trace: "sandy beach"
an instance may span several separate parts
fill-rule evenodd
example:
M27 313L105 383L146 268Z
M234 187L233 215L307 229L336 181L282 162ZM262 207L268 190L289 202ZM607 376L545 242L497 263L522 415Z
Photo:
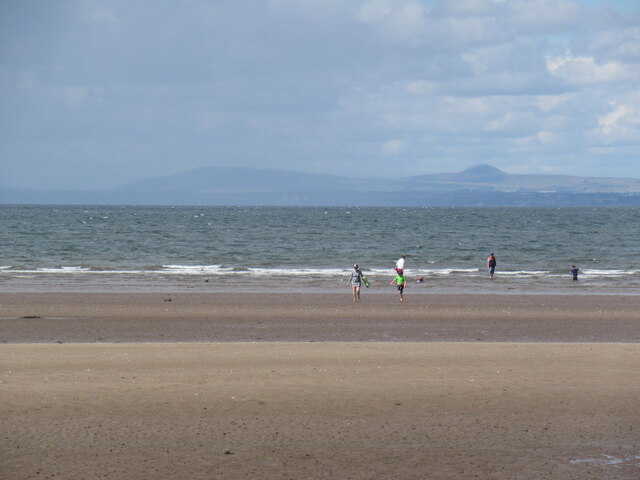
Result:
M415 479L431 478L632 480L640 473L640 332L637 315L640 299L634 296L414 296L400 306L393 295L371 295L353 306L348 295L322 295L74 294L35 294L0 294L0 397L3 407L0 417L0 479L118 479L238 479L243 478L306 479Z
M344 294L255 293L247 294L211 293L0 293L0 342L9 343L129 342L330 341L421 341L580 342L640 342L640 326L638 319L640 296L622 295L432 295L407 293L405 302L400 305L395 293L379 294L363 293L362 302L352 304L350 290L346 288Z

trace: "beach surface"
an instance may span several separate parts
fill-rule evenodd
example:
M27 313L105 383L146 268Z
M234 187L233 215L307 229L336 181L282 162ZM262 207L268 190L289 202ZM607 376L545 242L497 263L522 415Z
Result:
M640 342L640 295L449 295L405 294L406 301L400 305L397 295L363 293L361 301L353 305L350 289L345 288L345 294L216 293L0 293L0 343L185 342L300 341L345 342L376 341L555 342Z
M640 376L639 297L623 296L416 295L400 306L393 295L369 295L354 306L348 293L344 295L61 294L0 294L0 433L0 477L14 480L45 478L68 479L427 479L561 479L636 480L640 472Z

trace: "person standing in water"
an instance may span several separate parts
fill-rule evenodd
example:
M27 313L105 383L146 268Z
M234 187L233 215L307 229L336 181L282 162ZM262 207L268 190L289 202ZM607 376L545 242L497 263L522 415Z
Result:
M395 267L396 272L400 275L403 275L405 259L406 259L406 254L401 255L401 256L396 263L396 269Z
M403 295L403 291L406 285L406 278L402 273L398 273L396 277L390 282L390 285L396 284L398 292L399 292L400 302L404 301Z
M576 267L576 265L572 265L572 267L570 270L570 272L573 278L573 281L578 281L578 276L579 268Z
M492 251L487 259L487 267L489 274L489 279L493 279L495 271L495 268L497 264L496 258L493 252Z
M364 275L357 264L353 265L353 270L350 277L349 282L352 288L353 298L353 302L360 300L360 293Z

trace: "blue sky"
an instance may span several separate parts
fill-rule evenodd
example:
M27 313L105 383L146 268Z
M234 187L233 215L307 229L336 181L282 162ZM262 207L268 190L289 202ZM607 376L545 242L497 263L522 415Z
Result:
M134 180L208 166L245 166L364 177L394 177L460 170L486 162L511 173L539 173L640 178L640 1L624 0L183 0L90 0L74 1L4 0L0 2L0 186L62 189L109 188Z

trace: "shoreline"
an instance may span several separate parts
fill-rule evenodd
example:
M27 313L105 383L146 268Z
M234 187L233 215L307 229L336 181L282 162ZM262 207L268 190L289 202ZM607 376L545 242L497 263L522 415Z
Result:
M243 294L260 295L276 294L281 295L291 294L302 295L344 295L345 288L326 288L314 286L304 287L278 286L217 286L213 289L208 286L167 284L163 286L112 285L108 286L102 284L98 286L73 285L54 288L47 286L26 287L4 285L1 294L132 294L193 293L205 295L227 294L236 294L241 290ZM544 296L609 297L613 296L632 297L640 296L640 291L634 288L616 289L603 289L595 286L587 288L561 289L547 287L533 290L522 287L514 287L503 285L498 288L491 288L437 287L432 286L422 287L418 291L410 284L409 288L404 290L412 296L454 296L458 295L483 296ZM398 295L396 291L388 289L383 292L378 290L374 293L369 290L362 291L367 295L384 296Z
M333 279L295 277L242 279L230 277L204 278L160 276L140 277L115 276L111 278L105 274L62 276L52 275L48 276L0 277L0 290L7 293L49 292L54 293L80 292L87 293L149 293L170 291L175 292L226 293L244 292L253 294L268 293L287 293L308 294L312 293L335 294L342 292L348 286L345 278ZM466 294L489 295L579 295L583 296L604 295L640 295L640 284L635 278L627 279L613 278L595 280L582 277L579 282L525 278L516 279L504 274L492 280L483 277L469 278L426 278L425 283L417 283L415 277L409 277L407 292L413 295L446 295ZM377 294L394 293L387 285L394 278L391 274L387 276L368 277L373 282L372 287L363 291Z

